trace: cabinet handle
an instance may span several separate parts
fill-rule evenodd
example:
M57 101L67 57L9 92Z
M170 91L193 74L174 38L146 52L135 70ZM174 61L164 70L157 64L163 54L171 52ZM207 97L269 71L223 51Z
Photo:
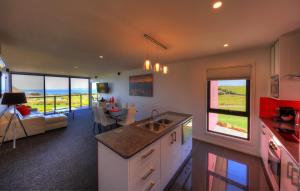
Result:
M151 155L155 150L156 149L151 149L150 151L143 155L142 156L142 157L140 158L145 159Z
M171 144L175 143L174 142L174 137L173 136L174 132L172 132L170 136L171 136Z
M299 173L297 169L296 168L292 168L292 172L291 175L292 173L291 181L292 185L297 186L298 188L299 184ZM293 174L296 173L295 175Z
M147 187L145 190L145 191L149 191L154 187L155 183L156 182L151 182Z
M177 140L177 132L174 132L175 141L174 139L175 143Z
M287 176L290 180L292 177L292 172L290 171L293 167L293 164L290 162L288 162L287 165Z
M142 176L142 180L145 180L156 170L153 168L152 167L149 171L144 174L144 176Z

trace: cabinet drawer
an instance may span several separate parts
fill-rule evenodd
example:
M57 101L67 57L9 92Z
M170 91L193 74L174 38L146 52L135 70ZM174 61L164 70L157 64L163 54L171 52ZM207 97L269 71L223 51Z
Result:
M157 141L139 153L130 160L130 169L135 175L135 172L139 172L147 167L149 167L151 164L152 166L155 164L160 164L160 143L161 142ZM159 167L158 165L157 169Z
M152 191L156 190L160 190L160 169L154 169L154 171L151 171L151 167L149 167L149 169L140 173L141 174L133 175L132 184L131 184L134 191L137 190L141 191L146 190Z

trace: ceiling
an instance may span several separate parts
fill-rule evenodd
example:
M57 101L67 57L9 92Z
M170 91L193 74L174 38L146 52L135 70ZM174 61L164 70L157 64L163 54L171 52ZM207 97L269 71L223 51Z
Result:
M15 0L0 0L0 38L2 42L2 56L12 70L21 71L91 76L141 67L148 49L152 57L159 56L162 63L199 57L268 44L272 42L281 35L300 27L300 0L253 0L249 1L235 0L223 0L223 7L218 10L212 10L212 0L154 0L150 1L132 0L72 0L50 0L46 1L36 0L19 1ZM144 32L149 34L170 48L165 51L147 43L143 36ZM230 47L224 48L223 43L229 43ZM99 59L99 55L104 55L103 59Z

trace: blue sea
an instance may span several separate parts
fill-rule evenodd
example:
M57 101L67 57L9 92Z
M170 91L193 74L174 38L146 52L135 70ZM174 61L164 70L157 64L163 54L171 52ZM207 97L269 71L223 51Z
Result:
M69 94L69 90L67 89L48 89L50 90L46 90L46 95L67 95ZM76 88L78 89L73 89L71 90L71 94L88 94L88 89L84 88ZM44 91L43 89L28 90L24 89L26 90L22 90L28 95L33 94L38 94L43 95ZM94 88L92 91L93 94L97 93L97 92Z

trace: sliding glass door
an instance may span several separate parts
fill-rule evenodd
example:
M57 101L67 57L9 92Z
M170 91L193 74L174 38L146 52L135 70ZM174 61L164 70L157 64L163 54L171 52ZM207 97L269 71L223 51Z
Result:
M51 113L62 112L70 110L81 109L90 107L90 82L89 78L74 77L64 76L57 76L40 74L22 73L11 73L11 92L25 92L27 99L27 104L41 113Z
M46 113L50 113L59 111L64 110L69 110L69 78L65 77L58 77L46 76L45 78L45 82L46 102Z
M38 112L44 112L44 76L32 75L31 75L12 74L11 78L12 82L12 92L25 92L27 99L27 105L33 108L37 109Z
M71 106L72 110L81 108L85 108L89 107L89 96L89 79L77 78L70 78L71 82Z

